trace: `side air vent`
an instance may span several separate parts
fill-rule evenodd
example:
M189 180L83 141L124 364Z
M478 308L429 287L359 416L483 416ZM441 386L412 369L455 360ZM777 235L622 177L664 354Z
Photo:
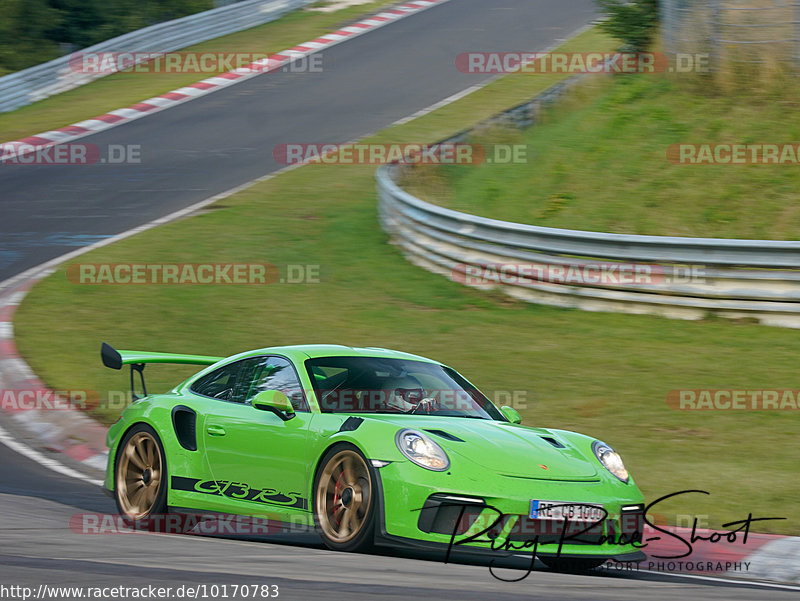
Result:
M175 433L180 445L184 448L190 451L197 451L196 430L196 414L193 410L186 406L178 405L173 408L172 413L172 420Z
M456 436L442 430L434 429L426 429L425 431L430 433L441 437L451 441L460 442L464 442L464 440L459 438Z
M541 438L556 448L567 448L563 444L554 438L553 437L541 436Z
M351 416L346 419L342 424L338 432L342 432L355 431L360 426L364 419L359 417Z

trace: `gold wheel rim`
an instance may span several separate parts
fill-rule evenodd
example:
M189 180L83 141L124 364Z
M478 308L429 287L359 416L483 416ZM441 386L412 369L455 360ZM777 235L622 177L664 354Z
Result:
M117 495L123 512L131 517L140 518L148 515L153 509L161 486L162 476L161 457L157 442L153 436L146 432L139 432L129 439L120 455L117 468Z
M319 480L315 496L315 507L321 528L327 538L336 543L345 543L353 539L361 532L369 517L370 505L371 477L365 461L357 452L344 450L336 454L324 467Z

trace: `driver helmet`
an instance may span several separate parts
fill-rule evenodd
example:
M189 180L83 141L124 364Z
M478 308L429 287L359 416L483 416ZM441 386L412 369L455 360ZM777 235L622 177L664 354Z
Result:
M385 404L387 409L403 412L413 411L425 397L425 390L421 383L415 378L411 376L389 378L383 382L383 387L385 394Z

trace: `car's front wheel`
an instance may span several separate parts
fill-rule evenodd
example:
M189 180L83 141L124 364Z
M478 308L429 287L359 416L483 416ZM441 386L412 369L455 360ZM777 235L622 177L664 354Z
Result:
M115 466L115 498L118 511L128 519L138 524L144 522L149 518L166 512L167 483L166 462L163 447L157 433L147 424L137 424L126 433L118 448Z
M604 558L584 558L558 557L538 556L539 559L549 568L555 571L567 573L577 573L586 572L600 566L608 560Z
M314 495L314 517L319 532L326 546L334 550L345 551L366 551L373 545L376 507L373 478L366 460L359 450L351 445L334 447L323 458L315 480Z

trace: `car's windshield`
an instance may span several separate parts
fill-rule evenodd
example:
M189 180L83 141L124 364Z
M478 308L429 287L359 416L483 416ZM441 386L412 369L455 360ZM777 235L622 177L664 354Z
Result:
M391 358L361 357L345 357L339 356L309 359L305 363L323 412L346 413L402 413L500 420L505 419L497 408L482 394L452 369L435 364L421 361Z

